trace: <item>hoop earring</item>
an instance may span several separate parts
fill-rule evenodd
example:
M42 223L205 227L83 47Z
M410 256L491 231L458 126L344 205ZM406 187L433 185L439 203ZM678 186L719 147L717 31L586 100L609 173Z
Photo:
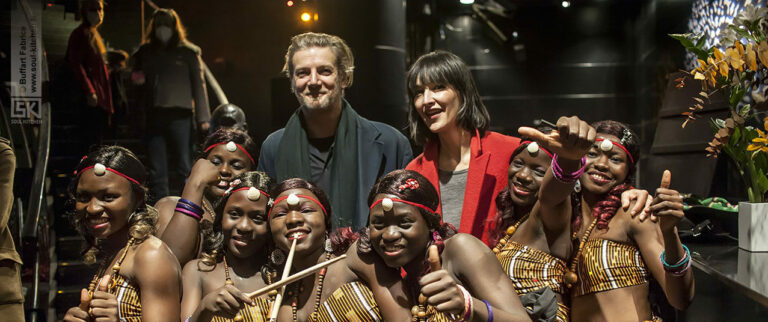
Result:
M138 210L136 210L130 214L127 221L130 225L136 215Z

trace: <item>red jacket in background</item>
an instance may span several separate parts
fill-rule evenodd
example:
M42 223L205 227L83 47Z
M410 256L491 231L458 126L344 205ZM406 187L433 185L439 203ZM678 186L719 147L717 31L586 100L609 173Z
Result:
M481 138L477 135L471 138L471 157L465 190L459 232L472 234L488 245L489 241L485 227L488 218L493 218L497 210L494 200L497 195L508 184L507 171L512 154L519 145L521 139L489 131ZM440 194L438 170L438 154L439 142L427 142L423 153L410 162L405 169L417 171L426 177ZM442 213L439 207L438 211Z
M84 95L96 94L98 98L98 105L110 115L114 114L109 78L106 65L104 59L100 53L93 49L89 42L89 35L91 32L85 24L80 24L71 34L68 42L67 55L67 59L76 79L83 91Z

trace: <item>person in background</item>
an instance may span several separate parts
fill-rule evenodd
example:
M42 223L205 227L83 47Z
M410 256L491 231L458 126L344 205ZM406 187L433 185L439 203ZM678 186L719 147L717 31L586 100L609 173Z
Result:
M283 129L273 132L263 142L257 170L265 172L277 181L298 177L314 183L327 192L335 212L333 227L351 227L358 229L366 226L367 214L366 195L379 177L395 169L403 168L412 158L411 146L405 136L391 126L382 123L370 121L358 115L352 107L344 98L344 90L353 84L354 59L350 49L342 39L336 36L311 32L294 36L286 53L283 71L290 80L291 88L300 105Z
M129 104L127 91L127 87L131 73L127 69L127 63L129 56L127 52L123 50L109 50L106 55L107 59L107 67L109 75L111 91L113 94L113 100L114 114L112 118L112 130L111 137L116 138L116 131L119 124L127 124L128 120L127 116L131 114L129 110Z
M210 113L200 49L186 39L186 33L178 15L173 9L158 9L153 15L148 28L144 42L133 56L133 68L132 79L135 84L141 86L142 104L146 110L147 129L146 140L151 196L156 200L169 195L172 188L176 193L181 189L182 181L189 173L192 166L192 123L194 119L200 131L207 132L209 128ZM178 184L171 185L169 180L168 159L168 152L174 156L176 162L172 167L174 178L179 180Z
M230 103L222 104L215 108L212 113L211 118L210 132L212 133L221 128L231 128L246 132L247 132L248 128L245 112L239 107Z
M74 75L75 82L80 86L82 98L79 107L79 138L81 145L82 154L87 153L92 146L101 144L105 133L111 124L111 117L114 113L110 80L105 61L106 49L97 28L102 24L104 16L104 2L100 0L82 0L80 10L82 22L70 35L66 54L69 65Z
M10 141L5 138L0 137L0 286L0 315L6 321L24 321L24 310L23 305L24 299L21 286L20 273L21 259L15 248L12 233L8 226L13 203L13 187L16 164L16 159Z

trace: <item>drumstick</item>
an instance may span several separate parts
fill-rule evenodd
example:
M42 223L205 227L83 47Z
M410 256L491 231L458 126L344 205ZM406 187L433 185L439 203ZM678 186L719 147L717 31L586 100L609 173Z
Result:
M247 297L252 298L260 296L269 292L272 290L277 289L285 285L292 283L316 272L325 267L329 266L334 263L347 257L344 255L340 256L332 259L315 265L288 277L277 282L264 287L256 291L246 294Z
M296 235L294 235L293 240L283 271L281 279L282 280L286 279L289 275L292 264L293 258L295 253L295 249L298 239ZM276 321L277 315L278 312L283 299L283 295L287 286L283 286L280 290L276 296L270 313L269 320L273 322Z

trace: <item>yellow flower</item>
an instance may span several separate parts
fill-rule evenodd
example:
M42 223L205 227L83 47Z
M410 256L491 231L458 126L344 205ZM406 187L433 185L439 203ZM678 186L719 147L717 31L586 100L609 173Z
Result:
M739 53L737 49L733 48L727 48L726 51L726 60L729 61L731 66L736 70L743 71L743 68L744 62L741 57L742 57ZM743 48L741 51L743 52Z
M759 129L756 129L758 133L758 137L752 139L752 143L748 145L746 151L753 151L752 158L759 152L768 153L768 138L764 132ZM765 119L768 120L768 118Z
M768 42L764 39L758 46L757 51L757 55L761 63L766 67L768 67Z
M720 48L714 47L714 56L716 61L722 60L724 56L723 52L718 49Z
M739 56L743 56L744 54L744 48L742 44L738 40L734 42L734 47L738 50Z
M748 67L750 70L755 71L757 70L757 65L756 54L753 48L753 43L749 43L746 47L744 56Z

